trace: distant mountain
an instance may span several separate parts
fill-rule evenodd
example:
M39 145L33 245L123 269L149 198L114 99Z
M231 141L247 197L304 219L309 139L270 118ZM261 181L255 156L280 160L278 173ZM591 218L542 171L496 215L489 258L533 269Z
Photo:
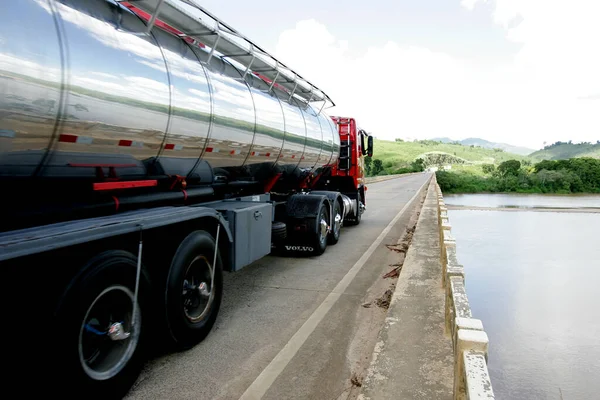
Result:
M438 138L433 138L429 140L441 142L444 143L452 143L456 141L456 140L451 139L447 137L442 137Z
M503 143L497 143L478 138L469 138L462 140L454 140L447 137L442 137L440 138L434 138L430 140L438 141L444 143L452 143L457 142L463 145L468 146L475 145L483 148L492 149L498 148L503 150L507 152L522 155L528 155L536 150L523 147L515 146Z
M547 146L543 149L530 154L531 157L537 160L555 160L572 158L585 157L600 158L600 140L596 144L586 143L577 143L577 144L562 142L557 142L551 145Z

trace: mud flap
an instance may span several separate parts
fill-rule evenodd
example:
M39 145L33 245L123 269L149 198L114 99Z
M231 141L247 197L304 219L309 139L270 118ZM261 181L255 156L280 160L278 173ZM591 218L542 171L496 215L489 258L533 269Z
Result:
M290 197L286 205L287 221L287 239L278 250L285 255L304 256L310 256L315 254L314 240L314 236L319 228L317 221L320 209L324 203L329 210L330 206L327 196L322 195L304 194L298 194Z

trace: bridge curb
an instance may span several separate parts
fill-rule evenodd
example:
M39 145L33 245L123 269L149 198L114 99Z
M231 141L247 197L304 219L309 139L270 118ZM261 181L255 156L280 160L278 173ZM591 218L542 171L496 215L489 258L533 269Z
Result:
M363 381L359 399L396 399L400 398L421 399L451 399L453 384L453 351L450 337L445 334L444 300L445 296L441 281L441 265L440 258L437 196L435 190L435 183L433 177L429 184L425 201L421 210L411 244L407 251L405 260L391 300L384 325L380 331L367 374Z
M441 189L436 181L435 185L437 197L438 219L440 238L440 256L442 267L442 284L445 290L445 331L452 339L454 355L454 373L453 398L458 400L469 399L495 399L487 365L489 340L481 320L473 318L465 287L465 275L464 268L458 261L456 253L456 242L451 233L451 227Z
M384 325L379 333L377 342L358 400L410 398L415 399L495 399L487 365L489 340L481 320L473 318L465 287L465 272L457 257L456 245L443 196L434 175L430 183L425 201L393 295Z

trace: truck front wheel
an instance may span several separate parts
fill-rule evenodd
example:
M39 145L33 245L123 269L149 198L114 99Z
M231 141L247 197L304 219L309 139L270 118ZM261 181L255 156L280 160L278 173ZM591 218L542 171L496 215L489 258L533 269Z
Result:
M191 233L182 241L173 258L167 280L165 297L166 315L168 328L171 338L176 347L181 350L189 349L206 337L215 323L220 306L223 288L222 271L222 262L213 237L205 231L200 230ZM215 253L217 251L216 264L213 264Z
M356 213L349 218L348 218L344 221L345 225L350 226L352 226L359 225L361 221L362 217L362 211L361 207L362 199L361 193L359 190L357 196L357 200L356 207L357 205Z
M62 364L62 368L56 368L58 389L62 393L69 392L78 397L111 398L124 396L135 381L141 369L143 362L142 345L144 341L142 325L147 322L146 300L150 289L150 283L144 270L140 275L138 300L134 301L137 266L136 258L130 253L123 251L109 251L101 254L90 261L70 284L60 302L54 331L57 342L55 360Z
M342 207L338 201L334 201L333 210L333 225L331 226L331 230L330 234L328 238L328 242L330 245L334 245L338 243L340 237L342 220Z
M315 232L313 232L313 238L311 244L313 248L313 255L320 255L324 253L326 249L328 243L329 229L329 208L326 202L322 202L319 208L319 211L317 215L316 220Z

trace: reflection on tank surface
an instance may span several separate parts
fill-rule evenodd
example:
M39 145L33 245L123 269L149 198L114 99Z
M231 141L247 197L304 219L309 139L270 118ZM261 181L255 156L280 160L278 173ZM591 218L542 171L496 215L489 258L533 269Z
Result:
M52 174L53 168L69 163L67 154L123 156L138 160L148 160L163 157L202 159L219 168L236 168L260 164L310 171L330 163L340 148L335 126L329 118L310 107L301 106L296 100L251 74L245 76L230 62L217 56L208 61L208 52L156 27L149 36L144 34L146 23L130 10L107 1L71 0L50 3L42 0L16 1L0 15L0 37L8 37L19 30L19 21L31 21L31 34L23 36L17 41L0 40L0 175ZM53 20L54 16L61 20L61 41Z

